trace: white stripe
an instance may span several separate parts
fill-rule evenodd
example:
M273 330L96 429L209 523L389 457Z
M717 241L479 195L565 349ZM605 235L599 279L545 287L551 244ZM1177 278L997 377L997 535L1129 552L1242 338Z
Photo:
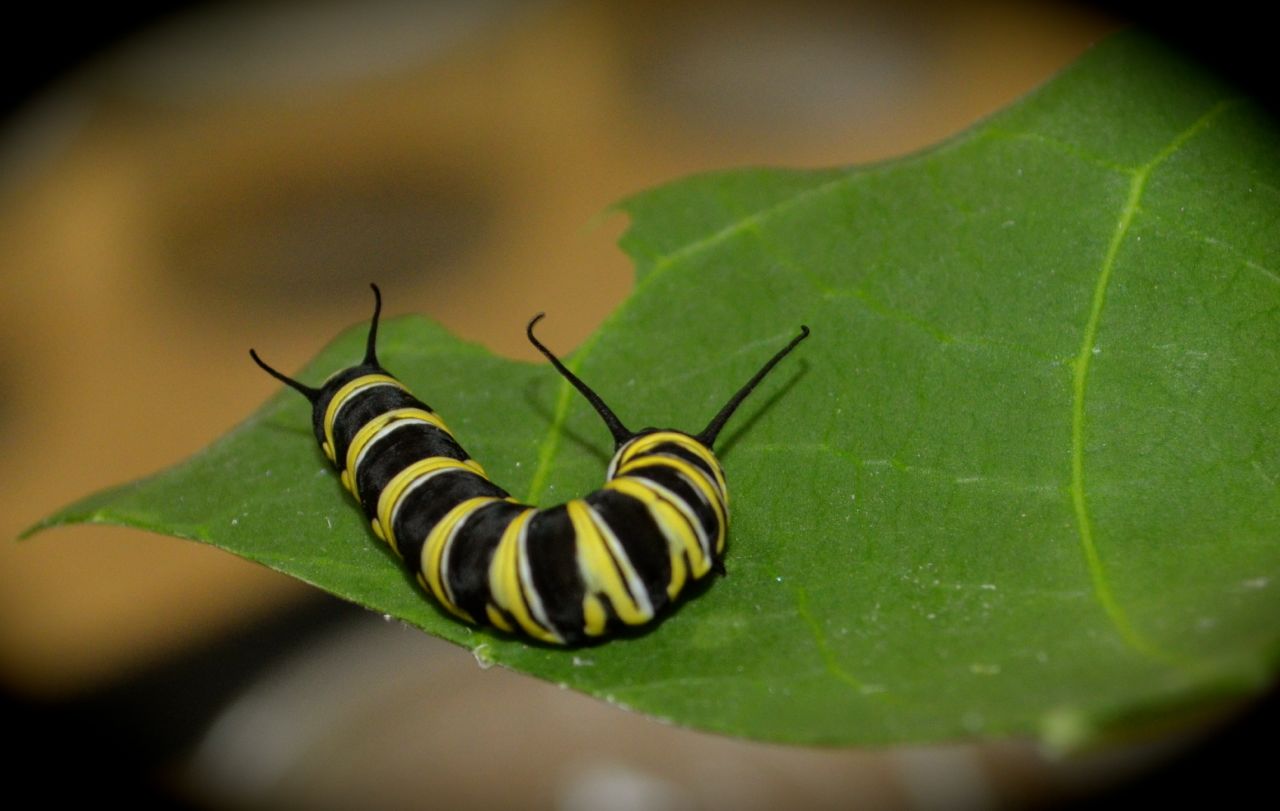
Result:
M338 404L333 411L333 424L336 434L336 428L342 411L353 398L362 393L370 389L385 386L396 388L403 390L404 387L395 383L384 381L378 381L358 387L353 390L342 400Z
M535 621L554 636L559 637L559 634L549 621L539 593L534 586L531 569L528 563L529 559L527 540L529 526L539 513L535 512L533 516L526 520L521 528L517 541L519 552L518 558L519 564L519 578L526 597L526 602Z
M654 611L647 590L618 539L602 516L593 509L590 504L584 501L587 512L609 547L614 559L621 571L639 614L647 620L653 617Z
M474 475L474 471L463 466L461 461L450 459L449 461L458 463L456 468L452 466L430 471L421 475L405 487L400 494L390 513L388 522L390 526L388 533L395 526L400 508L410 493L424 483L434 477L445 473L466 472ZM447 458L445 457L427 457L431 458Z
M690 524L696 535L704 555L709 560L713 559L711 538L707 535L702 521L697 514L683 498L665 487L647 479L640 485L655 491L672 504Z
M666 453L652 453L637 458L662 458L680 462L688 466L697 472L709 486L710 489L721 496L720 500L723 505L723 493L715 476L706 472L699 464L682 457ZM703 493L703 488L693 481L681 470L673 465L666 467L677 474L697 492L701 500L709 505ZM643 468L627 475L644 476Z
M353 482L358 474L361 463L373 445L390 433L399 428L407 425L416 423L433 426L429 421L419 417L406 417L394 420L375 433L364 446L354 461L352 472Z
M440 558L440 565L439 574L441 585L446 595L448 602L453 606L458 607L448 576L448 562L452 544L462 528L472 516L486 505L479 505L476 509L471 511L457 521L443 543ZM427 571L426 566L420 564L420 568L424 573ZM422 550L425 555L427 548L425 542Z

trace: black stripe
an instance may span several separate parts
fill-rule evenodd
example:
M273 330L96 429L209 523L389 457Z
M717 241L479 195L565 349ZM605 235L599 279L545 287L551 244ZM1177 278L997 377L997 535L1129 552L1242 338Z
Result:
M542 603L546 615L553 628L568 642L581 641L584 622L583 605L585 586L579 571L576 535L565 504L537 512L530 520L527 532L527 546L532 584Z
M505 502L489 505L476 512L462 525L449 551L447 559L448 585L457 606L481 622L487 624L486 605L490 602L489 571L494 552L508 526L527 507Z
M666 590L672 575L667 540L643 501L613 490L603 489L590 494L585 500L605 523L618 539L624 552L645 587L651 604L656 611L668 602Z
M722 470L711 468L704 458L686 447L672 442L657 445L636 457L638 459L657 454L662 454L676 457L685 460L705 473L712 483L718 485L717 474L723 475Z
M715 541L719 533L719 523L717 513L704 498L702 490L689 483L679 471L671 467L653 465L639 468L625 475L653 482L662 486L683 500L693 512L694 516L701 524L712 546L711 552L715 554Z
M471 471L450 470L435 474L427 481L402 496L393 524L397 546L402 557L415 573L419 569L421 548L430 532L449 511L466 500L477 497L505 498L507 493L496 485Z
M375 517L379 495L394 476L418 460L433 457L445 457L460 460L467 460L467 454L450 434L432 426L416 422L397 429L376 442L370 444L363 460L359 467L356 484L363 508L370 518Z
M419 408L430 412L430 408L406 391L395 386L376 385L349 398L336 415L333 431L335 459L335 465L340 468L344 465L348 447L362 426L378 416L392 410L402 408Z
M371 374L387 374L380 369L370 366L356 366L339 372L324 384L313 405L313 427L319 444L322 446L326 443L324 419L329 404L338 391L346 384L360 376Z

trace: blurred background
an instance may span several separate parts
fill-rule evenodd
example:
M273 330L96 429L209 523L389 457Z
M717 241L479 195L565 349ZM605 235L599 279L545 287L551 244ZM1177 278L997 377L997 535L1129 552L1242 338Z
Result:
M471 655L211 548L120 529L78 526L13 544L19 531L75 497L173 465L234 426L278 388L244 356L252 344L292 371L341 329L368 318L367 282L381 283L392 315L418 311L505 356L535 360L521 330L532 311L552 310L542 337L567 354L629 293L632 270L615 243L627 222L607 206L632 193L691 173L748 165L815 167L885 160L943 140L1034 88L1101 38L1143 10L1042 2L625 2L472 0L201 3L76 15L50 9L17 36L30 51L6 81L0 145L0 434L8 474L0 498L0 687L10 741L21 748L5 770L17 788L38 788L43 799L113 798L208 808L507 807L581 809L1038 807L1168 796L1257 780L1247 736L1276 716L1273 699L1234 722L1060 762L1021 742L868 752L775 748L674 729L512 673L481 669ZM1197 27L1153 21L1209 57L1235 52ZM1247 81L1260 75L1227 61Z

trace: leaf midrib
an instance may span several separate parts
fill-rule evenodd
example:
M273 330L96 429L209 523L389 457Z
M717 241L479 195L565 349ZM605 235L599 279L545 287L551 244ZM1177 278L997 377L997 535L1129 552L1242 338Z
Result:
M1105 305L1107 292L1119 252L1127 237L1152 173L1237 100L1223 100L1211 107L1175 137L1148 162L1124 172L1130 176L1129 190L1102 262L1094 288L1089 314L1084 327L1080 349L1073 362L1071 430L1071 477L1069 489L1081 547L1089 573L1094 594L1117 633L1130 648L1147 657L1168 664L1178 664L1180 660L1137 629L1116 597L1096 543L1085 487L1085 402L1089 372Z

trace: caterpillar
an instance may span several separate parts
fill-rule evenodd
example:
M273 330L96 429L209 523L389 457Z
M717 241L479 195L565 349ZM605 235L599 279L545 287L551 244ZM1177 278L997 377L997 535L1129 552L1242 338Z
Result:
M533 335L542 313L530 320L525 333L532 344L599 414L616 444L603 489L546 510L520 503L490 479L453 436L441 417L382 367L375 352L382 299L377 285L371 285L376 300L362 362L333 374L317 389L275 371L250 348L250 356L265 372L305 396L311 405L314 434L323 452L370 521L374 534L399 556L424 589L450 613L467 622L525 634L545 643L574 645L601 638L623 627L646 625L679 596L684 587L714 571L722 573L728 519L728 498L723 470L711 447L734 411L770 371L810 333L807 327L763 365L697 435L667 428L630 431L597 395Z

